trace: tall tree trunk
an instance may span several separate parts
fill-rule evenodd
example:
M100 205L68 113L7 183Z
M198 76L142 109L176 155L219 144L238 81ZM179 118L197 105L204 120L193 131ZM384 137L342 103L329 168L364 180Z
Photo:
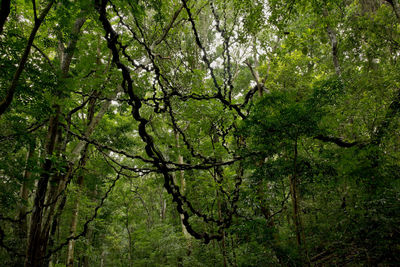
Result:
M235 245L234 235L231 235L231 247L233 256L233 260L232 265L235 267L239 266L237 264L237 258L235 248L236 248Z
M78 183L78 191L76 199L74 205L70 228L70 237L74 237L76 233L77 226L79 213L79 209L80 205L79 196L82 191L83 183L83 179L84 181L83 175L79 175L77 183ZM69 267L73 267L74 263L74 251L75 241L76 240L72 239L68 242L67 253L67 262L66 266Z
M66 175L59 172L61 171L53 170L51 178L49 184L47 194L46 202L44 212L45 216L43 216L43 225L42 230L43 240L49 240L50 231L55 212L56 212L56 204L60 202L60 196L64 188ZM61 150L62 146L62 132L61 128L57 124L58 129L57 130L57 135L55 151L52 155L60 159L60 156L64 151ZM69 168L68 174L71 170Z
M191 254L191 244L190 235L187 230L186 227L183 222L184 217L183 214L180 214L180 218L182 230L183 234L187 241L188 248L187 252L187 256ZM183 156L181 154L179 150L180 150L179 137L179 133L177 132L175 132L176 144L176 146L179 152L178 159L178 163L180 164L184 164ZM184 195L186 190L186 181L184 176L184 172L182 169L180 172L180 182L181 188L180 188L182 195Z
M271 246L278 260L279 264L284 265L285 263L285 257L282 247L281 249L280 241L279 232L275 225L274 219L272 217L271 210L268 204L265 200L264 191L262 185L264 184L260 183L258 190L258 194L260 198L260 205L261 211L263 215L266 220L266 227L267 227L271 230L273 238L271 241L272 245Z
M338 55L338 45L337 36L335 31L328 22L326 29L331 43L332 53L332 58L334 66L335 72L340 78L341 76L341 70ZM328 12L325 8L323 11L323 15L326 17L328 17Z
M218 183L218 188L216 190L216 198L218 210L218 217L221 222L223 215L222 217L223 212L222 208L223 194L221 197L220 193L220 189L219 186L223 185L219 183L222 182L222 178L223 176L221 167L215 167L214 170L214 181ZM221 247L223 259L223 266L226 267L227 265L226 241L226 238L224 229L222 229L222 234ZM215 132L212 137L211 136L214 149L214 144L219 142L219 138L217 134ZM221 161L221 158L219 156L215 156L218 161ZM215 155L215 148L214 150L214 157Z
M101 254L100 263L100 267L104 267L105 265L105 261L106 255L104 249Z
M133 266L132 265L133 259L132 240L132 235L129 220L129 209L128 207L126 223L126 227L128 235L129 249L129 259L128 257L129 263L129 267Z
M263 95L263 86L262 86L258 71L259 64L257 52L257 39L258 38L254 37L253 42L253 51L254 65L254 70L253 74L256 81L258 92L259 97L262 97Z
M259 66L259 64L257 52L257 40L254 36L253 43L253 52L254 68L251 63L252 62L247 61L245 62L249 68L256 84L258 95L260 97L264 96L263 95L263 91L264 85L266 78L261 80L257 69Z
M226 244L226 237L225 232L226 231L222 230L222 235L221 246L223 258L223 266L226 267L227 265L227 261ZM219 190L217 188L216 194L217 192L217 197L218 215L220 221L222 218L222 211L221 202L221 198L219 194ZM217 175L216 173L215 175Z
M25 262L25 267L30 267L43 266L43 258L47 244L47 240L43 240L42 231L42 224L44 205L50 173L52 167L52 163L50 157L52 156L55 146L57 134L57 130L59 117L58 116L60 107L56 105L56 115L50 119L47 138L45 156L45 161L42 167L42 173L37 185L31 218Z
M299 217L299 212L297 194L297 185L296 178L292 176L290 180L290 187L291 197L293 208L293 220L295 228L296 238L297 245L301 248L303 244L302 239L301 231L301 227Z
M290 178L290 193L292 202L293 210L293 219L295 228L297 244L301 254L306 261L308 259L308 255L307 251L305 247L305 237L301 218L300 205L298 189L298 177L297 170L298 150L298 146L297 139L296 137L294 148L293 171L292 175Z
M341 74L341 70L338 57L338 44L337 40L336 33L331 27L327 26L327 31L331 42L332 50L332 57L335 70L336 73L340 78Z
M60 217L64 209L66 202L66 195L64 195L57 209L57 211L53 220L50 232L49 241L49 248L53 248L52 247L54 243L54 237L56 233L57 229L59 229L59 225ZM48 260L48 266L52 266L51 262L52 264L56 259L56 262L58 262L58 258L57 255L51 255L51 256Z
M93 236L93 229L90 225L86 234L87 245L88 244L89 246L92 242ZM89 258L87 254L86 253L83 257L83 262L82 267L89 267Z
M84 177L83 175L79 175L77 182L78 190L76 199L74 205L73 212L71 220L70 229L70 237L74 237L76 233L77 225L79 216L80 198L81 197L79 197L83 190L84 181ZM68 242L67 255L67 262L66 266L69 267L73 267L74 263L74 253L75 241L76 240L72 239ZM88 153L88 144L86 144L84 151L83 150L81 159L80 166L82 169L86 164Z
M166 217L167 204L167 200L163 197L163 193L162 193L164 188L161 189L160 198L160 215L161 221L164 221Z
M18 240L19 244L26 244L27 240L28 231L27 212L27 208L29 197L28 184L32 174L31 170L33 165L32 163L35 150L35 144L30 144L27 152L26 159L25 169L23 175L23 180L21 185L20 192L21 202L18 207L18 213L17 217L18 221L18 225L16 227L16 233ZM22 264L19 258L15 258L11 266L21 266ZM21 249L20 254L24 253L23 249Z
M70 227L70 237L74 237L76 233L77 226L79 215L80 198L79 197L83 190L84 175L80 174L77 181L78 190L74 206ZM94 107L96 102L96 98L92 98L89 103L88 114L88 126L92 125L90 132L85 132L88 137L92 132L102 116L105 114L105 110L98 119L96 124L92 124L94 116ZM84 147L81 158L80 165L81 168L85 166L86 164L88 152L88 144L81 141L75 148L73 152L74 158L81 152L80 150L83 145ZM67 262L66 267L73 267L74 263L74 254L75 240L71 239L68 243L67 252ZM107 109L110 103L108 103L105 109Z
M28 188L28 182L30 179L32 174L31 170L32 164L32 160L34 155L35 145L29 145L29 149L27 153L25 170L24 173L23 181L21 186L20 195L22 202L20 208L19 206L18 218L20 222L19 225L19 231L18 229L20 239L24 243L26 242L28 227L26 217L26 205L28 202L29 193Z

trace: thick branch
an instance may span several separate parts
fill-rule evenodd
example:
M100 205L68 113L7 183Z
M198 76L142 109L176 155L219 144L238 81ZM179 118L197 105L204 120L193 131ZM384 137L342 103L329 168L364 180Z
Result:
M106 39L109 47L113 55L113 61L122 72L123 82L123 87L131 100L127 103L133 108L131 112L133 117L139 124L139 135L145 144L145 150L147 155L154 160L154 166L164 175L164 186L169 194L171 194L175 203L177 203L177 209L179 213L183 215L182 221L191 235L198 239L202 239L207 243L213 239L221 239L221 233L209 235L208 233L195 231L189 221L189 216L188 212L184 210L184 206L187 206L191 212L202 218L206 222L212 221L224 226L228 225L229 220L217 221L195 210L191 204L181 193L178 186L174 182L172 176L168 167L168 163L160 151L155 146L152 136L147 132L146 127L149 121L140 115L140 109L142 105L140 98L134 93L132 85L133 81L131 77L129 68L120 61L119 50L117 47L118 43L118 35L113 29L107 17L106 11L107 1L105 0L96 0L96 8L100 16L99 18L106 32ZM154 59L146 44L140 43L147 51L151 59ZM153 60L154 69L156 76L160 75L159 70L156 66Z
M339 146L341 147L345 147L347 148L355 146L361 144L358 142L347 142L342 140L341 138L328 136L318 135L313 138L315 139L320 140L324 142L329 142L334 143Z
M182 0L183 5L188 15L190 21L197 46L200 48L203 54L202 57L203 61L205 62L207 67L210 72L214 85L216 88L218 92L216 96L221 102L222 103L231 109L234 109L243 120L246 116L243 114L239 106L231 103L223 97L221 88L219 84L215 75L214 70L211 65L211 63L207 56L207 53L204 47L201 42L192 14L189 7L187 5L186 0Z
M54 2L55 1L51 0L42 12L39 17L35 22L34 26L32 30L23 54L21 58L17 69L12 79L11 84L7 90L6 96L0 103L0 117L4 113L11 103L13 99L16 88L17 87L19 78L21 75L29 56L30 51L37 32L41 24L45 18L48 13Z
M68 44L62 59L61 66L62 73L65 75L68 73L70 65L78 39L78 36L82 27L86 20L86 17L83 16L83 10L81 13L81 17L77 18L75 22L71 33L72 37Z

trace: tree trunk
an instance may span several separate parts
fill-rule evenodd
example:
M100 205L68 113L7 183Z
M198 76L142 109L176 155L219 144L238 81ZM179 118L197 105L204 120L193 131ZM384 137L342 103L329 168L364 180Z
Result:
M226 231L222 230L222 238L221 242L222 248L221 246L223 258L223 266L226 267L227 265L227 260L226 245L226 241L225 232ZM222 213L221 200L219 195L219 191L218 188L216 192L217 193L217 197L218 215L220 221L222 218ZM215 175L217 175L216 173Z
M80 198L81 197L79 197L83 190L83 185L84 179L83 175L79 175L77 183L78 187L78 190L76 198L74 205L73 214L71 219L70 232L70 237L74 237L76 233L77 225L79 216ZM76 240L72 239L68 242L67 255L67 262L66 266L69 267L73 267L74 263L74 249L75 241ZM88 145L86 145L86 147L83 153L81 163L80 165L83 169L83 166L85 166L87 158Z
M59 206L58 206L56 214L53 220L52 225L50 232L49 241L49 248L53 248L52 247L54 243L54 237L57 230L58 228L59 230L59 223L60 217L64 209L66 201L66 195L64 195L61 201ZM57 256L53 255L51 255L51 256L49 259L48 266L52 266L51 262L52 263L55 259L58 263L58 259Z
M226 267L227 265L226 241L225 236L225 232L223 228L222 230L222 234L221 247L223 258L223 266ZM223 197L221 197L219 193L221 188L217 188L216 191L216 198L218 210L218 217L221 222L222 218L222 214L223 212L222 210L222 206L221 202ZM214 181L218 183L218 186L223 186L219 183L222 181L223 174L222 176L222 171L221 167L215 167L214 170ZM214 147L214 143L218 143L219 139L218 135L214 133L212 137L212 142ZM221 157L217 157L217 161L221 161ZM215 154L215 149L214 151L214 156Z
M160 198L160 215L161 221L164 221L166 217L167 204L167 200L164 198L162 192L163 192L161 189Z
M186 182L184 176L184 172L182 169L180 172L180 177L181 191L182 195L184 195L186 188ZM183 233L186 238L189 238L190 236L184 224L183 223L183 216L184 215L180 214L182 230ZM180 154L178 157L178 162L179 164L183 164L183 158Z
M303 244L301 234L301 228L299 216L299 209L297 190L297 184L296 177L292 176L290 180L290 190L292 203L293 209L293 220L295 228L297 245L301 248Z
M46 251L47 241L43 239L42 230L42 224L44 205L48 182L50 177L50 172L52 167L52 163L50 158L54 151L57 134L57 130L59 117L58 116L60 107L56 105L56 115L51 118L49 124L46 147L45 161L42 167L42 173L37 186L34 202L30 225L30 229L28 239L25 262L25 267L30 267L43 266L43 257Z
M74 237L76 233L77 226L79 215L80 198L79 197L83 190L84 175L79 175L77 182L78 188L76 199L74 205L73 214L71 219L70 230L70 237ZM110 101L106 101L107 105L103 105L100 115L96 116L95 123L93 119L94 115L94 107L97 99L93 98L90 101L88 111L88 128L85 133L85 136L88 137L93 131L104 114L110 103ZM81 149L84 147L81 157L80 166L82 168L86 165L88 150L88 145L85 141L80 141L73 151L74 159L77 159L77 155L81 154ZM74 250L75 240L71 239L68 243L67 254L67 267L73 267L74 263Z
M237 264L237 258L235 248L234 236L232 234L231 237L231 246L233 257L233 261L232 265L235 267L239 266Z
M254 37L253 42L253 49L254 65L254 72L253 74L256 81L258 92L259 97L262 97L263 95L263 89L257 68L259 67L259 64L257 52L257 41L256 37Z
M187 251L187 255L190 255L191 253L191 246L190 235L187 230L183 222L184 217L183 214L180 214L180 218L182 230L184 237L186 238L188 247ZM184 176L184 172L182 169L180 172L180 182L181 188L180 188L182 196L183 195L185 194L186 186L186 181ZM175 132L176 144L177 149L180 150L179 137L179 136L178 132ZM183 157L179 151L178 159L178 163L180 164L184 164Z
M298 149L297 138L295 141L294 152L293 169L293 173L290 179L290 193L292 202L293 210L293 219L295 228L297 244L301 254L306 261L308 258L308 254L305 247L305 237L301 217L298 188L297 185L298 185L297 168Z
M101 254L100 265L100 267L104 267L105 265L105 257L106 259L105 255L105 251L103 250Z
M290 178L290 193L292 202L293 210L293 219L295 228L297 245L300 247L302 246L303 242L302 243L301 226L299 216L299 205L298 201L297 184L297 140L296 140L294 152L293 173L291 177Z
M338 43L336 34L335 30L328 24L326 27L329 38L331 43L332 51L332 58L334 66L335 72L340 78L341 76L341 70L338 57ZM328 17L328 14L327 10L323 10L323 13L325 17Z
M338 57L338 44L336 34L334 30L328 26L327 29L328 34L331 42L332 50L332 54L333 62L336 74L340 77L341 75L341 70Z
M87 230L86 237L87 243L89 246L92 242L92 240L93 236L92 238L93 231L92 227L88 227L88 232ZM87 254L86 253L83 257L83 263L82 267L89 267L89 258Z
M279 262L283 267L285 263L285 256L280 244L280 239L279 232L275 225L274 219L272 217L271 210L269 206L265 201L264 192L263 188L261 187L262 183L261 182L259 188L259 192L258 194L261 199L260 201L261 205L260 204L261 211L263 215L266 220L266 227L268 227L273 233L273 240L271 241L272 245L271 246Z
M83 184L83 176L79 176L78 181L78 185L79 187L78 192L75 203L74 204L73 212L71 220L70 231L70 237L74 237L76 233L77 226L78 220L80 201L79 200L79 195L81 192L81 187ZM66 266L69 267L73 267L74 263L74 249L75 241L76 240L72 239L68 242L67 255L67 262Z
M34 153L35 147L34 145L30 145L29 149L27 153L26 164L25 168L23 181L21 186L20 195L22 202L20 208L19 206L19 211L18 218L20 222L19 225L19 236L22 242L25 243L26 241L27 236L28 228L26 217L26 204L28 203L28 199L29 195L27 184L31 177L31 171L32 161Z

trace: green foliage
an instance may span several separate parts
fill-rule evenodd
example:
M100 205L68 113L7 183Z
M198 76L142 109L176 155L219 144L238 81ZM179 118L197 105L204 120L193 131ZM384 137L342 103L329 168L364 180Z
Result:
M51 266L66 266L68 252L67 237L79 235L74 245L74 265L96 266L394 266L400 262L400 166L399 21L392 5L378 1L295 1L291 0L186 2L158 0L144 1L107 0L106 17L118 37L113 35L96 7L89 1L63 1L55 3L39 29L15 91L12 103L0 119L0 266L17 266L23 262L28 244L27 231L37 224L45 230L41 244L45 244ZM39 14L47 2L17 0L11 4L11 11L0 37L0 101L5 98L34 24L33 2ZM177 209L177 199L183 201L183 207L195 232L221 235L221 240L212 240L207 244L190 236ZM74 28L83 17L85 21L81 29ZM68 55L72 62L65 66Z

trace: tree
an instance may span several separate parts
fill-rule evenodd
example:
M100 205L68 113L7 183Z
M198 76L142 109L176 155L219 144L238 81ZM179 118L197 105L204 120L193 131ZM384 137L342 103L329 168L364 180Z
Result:
M398 32L397 1L221 1L153 0L149 1L97 0L92 3L63 1L42 2L2 1L0 41L0 127L0 256L2 264L13 266L109 266L237 266L392 265L398 262L399 248L399 147Z

